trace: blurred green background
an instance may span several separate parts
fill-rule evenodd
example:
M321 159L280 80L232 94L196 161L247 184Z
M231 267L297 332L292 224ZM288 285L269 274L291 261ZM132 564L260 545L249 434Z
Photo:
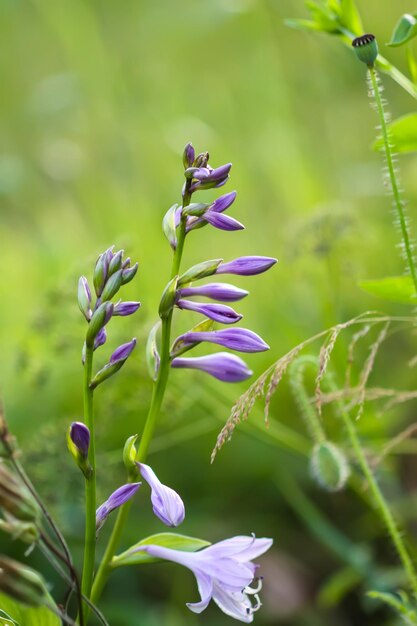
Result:
M168 207L181 199L183 145L191 140L198 151L209 150L213 166L233 161L232 177L226 189L239 191L231 214L247 225L244 232L226 233L207 227L188 238L183 268L205 259L253 254L277 256L280 264L263 276L232 281L252 292L237 308L245 317L245 326L258 332L271 346L270 352L246 358L256 375L307 336L370 309L409 314L405 307L387 304L360 291L357 280L402 273L389 204L381 182L381 157L370 150L377 119L368 102L364 68L335 39L292 31L283 24L285 17L307 17L302 0L177 0L161 2L140 0L0 0L0 133L0 219L2 264L1 387L10 423L21 444L27 468L65 530L79 564L81 560L83 487L65 447L65 430L71 421L82 417L80 354L85 326L76 304L76 284L80 273L90 277L97 254L113 243L141 263L138 276L125 291L143 304L137 316L112 323L110 339L97 360L104 360L112 347L137 335L138 347L124 370L96 393L100 495L102 499L124 480L120 451L127 436L141 431L151 393L143 356L146 336L155 320L159 297L168 277L171 251L161 232L161 220ZM349 593L323 592L328 581L343 588L344 559L332 552L329 532L320 539L308 525L320 526L309 507L314 501L330 525L344 536L343 553L367 543L383 568L376 570L382 586L396 585L396 559L374 514L350 490L330 497L310 481L307 455L309 444L286 380L273 400L270 430L265 428L260 404L210 467L210 452L233 403L248 385L225 385L196 372L174 371L150 460L160 477L183 495L188 513L182 532L214 541L240 533L274 537L274 549L263 558L264 607L256 617L257 624L292 626L396 625L393 617L362 597L369 583L354 579ZM112 626L198 625L221 626L232 622L214 606L198 617L184 606L198 597L192 574L174 565L161 564L116 572L101 604ZM416 353L416 339L404 332L389 341L375 369L373 384L412 390L414 375L406 361ZM393 458L381 480L414 531L416 503L411 500L416 466L412 454ZM414 8L407 0L358 0L365 27L386 42L399 15ZM360 426L372 446L413 421L414 406L406 404L378 419L371 404ZM152 515L145 487L138 496L123 545L164 528ZM387 77L383 81L394 117L415 110L415 102ZM413 215L417 197L416 156L401 157L403 180ZM281 423L300 435L289 438L298 452L282 443ZM404 50L389 50L388 58L405 70ZM2 537L2 547L10 554L21 555L24 549ZM178 329L192 325L196 317L183 313ZM343 368L347 338L334 362ZM344 438L339 423L332 422L334 437ZM35 555L31 562L45 568ZM99 542L104 547L107 528Z

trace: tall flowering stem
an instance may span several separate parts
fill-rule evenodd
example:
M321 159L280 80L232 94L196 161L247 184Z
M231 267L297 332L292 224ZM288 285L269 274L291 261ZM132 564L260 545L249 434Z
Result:
M89 598L91 591L93 579L95 558L96 534L96 473L95 440L94 409L93 400L94 391L89 387L92 379L93 355L93 347L86 347L84 370L84 416L85 422L90 432L90 441L88 457L91 468L91 473L85 482L86 513L85 518L85 536L84 559L82 582L82 593Z

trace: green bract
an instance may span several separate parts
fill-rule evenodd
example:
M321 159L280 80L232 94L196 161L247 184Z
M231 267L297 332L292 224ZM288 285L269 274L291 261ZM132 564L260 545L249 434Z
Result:
M111 565L113 567L120 567L126 565L135 565L157 561L158 559L149 555L143 551L134 552L145 545L157 545L172 549L179 550L186 552L194 552L210 545L211 543L200 539L174 533L159 533L148 537L135 544L121 554L113 558Z

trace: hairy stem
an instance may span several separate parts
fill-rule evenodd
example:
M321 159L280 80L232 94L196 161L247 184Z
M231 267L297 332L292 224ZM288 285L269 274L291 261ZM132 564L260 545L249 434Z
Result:
M96 471L95 448L94 416L93 407L93 390L89 388L92 377L93 351L93 347L87 347L84 368L84 420L90 432L89 461L92 469L91 476L85 480L85 486L86 509L85 520L85 535L84 558L82 581L82 593L88 598L90 598L94 571L96 539ZM85 606L85 614L88 619L88 610Z
M157 378L154 384L150 406L137 453L137 460L145 462L155 429L162 404L169 376L171 359L170 354L171 331L173 312L172 310L166 319L162 320L160 357L160 364ZM96 603L100 597L111 570L110 563L119 546L122 534L131 506L131 500L120 508L109 540L94 581L91 597L92 602ZM177 245L174 253L170 279L178 275L180 268L186 233L186 221L182 219L178 229ZM189 191L191 181L187 181L183 201L183 207L188 206L191 199Z
M395 208L399 222L406 260L409 272L412 278L415 292L417 296L417 274L413 256L412 245L409 235L407 223L404 211L404 206L401 199L399 187L396 175L392 151L383 103L380 92L376 70L373 68L369 68L369 75L374 97L377 111L379 116L385 155L390 183L393 195Z

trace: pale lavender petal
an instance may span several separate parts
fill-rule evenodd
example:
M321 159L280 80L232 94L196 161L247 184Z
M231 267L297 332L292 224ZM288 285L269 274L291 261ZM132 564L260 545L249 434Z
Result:
M165 524L169 526L177 526L183 522L185 515L185 509L183 501L177 493L169 487L161 483L154 472L151 467L142 463L137 463L141 474L151 488L151 499L155 515Z
M249 292L229 284L223 283L211 283L206 285L194 287L190 287L181 289L177 291L179 298L190 296L202 296L211 298L215 300L226 302L232 302L240 300L249 294Z
M269 346L255 333L247 329L239 328L229 328L210 332L187 332L178 339L190 344L202 342L208 342L217 344L233 350L250 353L268 350Z
M96 527L97 531L101 529L107 518L113 510L121 506L131 499L142 483L129 483L122 486L112 493L109 497L96 511Z
M202 572L194 572L195 577L197 582L198 588L201 598L200 602L191 603L187 603L186 606L192 611L196 613L201 613L208 605L212 597L213 591L213 581L211 577L206 574Z
M110 358L109 363L113 364L117 363L121 361L125 361L130 355L136 345L136 338L133 338L131 341L121 345L114 351Z
M126 301L124 302L118 302L114 307L113 312L113 316L128 316L133 314L137 311L140 306L140 302L134 301Z
M223 214L208 210L204 213L203 219L209 223L213 226L219 229L227 231L232 231L241 230L245 228L243 224L231 217Z
M223 352L216 354L191 358L180 357L174 358L171 364L172 368L188 368L201 370L224 382L240 382L248 378L253 374L244 361L235 355Z
M223 557L232 557L237 560L242 562L249 561L263 554L271 547L273 542L272 539L266 538L256 538L253 536L236 536L222 541L207 547L207 549L213 557L225 556Z
M225 614L235 619L245 623L252 623L254 618L253 613L252 604L247 595L246 595L240 590L235 592L223 589L222 585L218 584L214 584L212 599Z
M179 308L196 312L216 321L225 324L233 324L239 321L243 316L237 313L230 307L226 305L210 303L197 303L192 301L180 299L176 303Z
M90 432L88 428L84 423L80 422L73 422L70 427L69 435L72 441L84 459L88 457L89 446L90 442Z
M277 262L277 259L269 257L257 256L243 256L226 263L221 263L217 269L216 274L225 274L227 273L231 274L248 276L251 275L256 275L265 272Z

